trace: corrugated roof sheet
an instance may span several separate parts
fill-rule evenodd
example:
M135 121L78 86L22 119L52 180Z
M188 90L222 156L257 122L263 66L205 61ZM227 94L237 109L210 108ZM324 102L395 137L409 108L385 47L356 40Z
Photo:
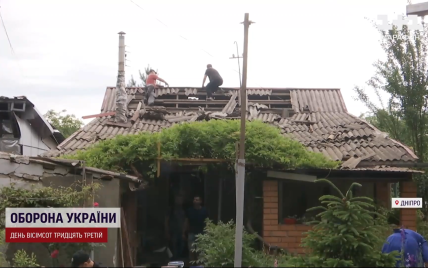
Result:
M278 126L284 135L299 141L311 151L322 153L331 159L341 161L354 157L373 156L363 161L381 162L408 161L414 161L418 158L409 148L388 137L383 133L363 120L348 113L339 89L275 89L253 89L252 93L269 92L271 96L290 93L292 105L295 114L287 118L282 118L281 114L282 109L277 110L258 103L254 100L249 100L247 118L251 120L258 120ZM127 128L105 125L109 117L95 119L81 130L75 133L60 145L57 151L51 151L46 155L55 156L72 152L86 147L100 140L109 139L120 134L134 134L144 131L156 132L180 122L199 120L209 120L209 118L239 118L239 107L236 100L237 92L235 91L226 105L215 112L205 112L201 107L199 113L182 111L169 113L164 120L151 120L139 118L132 127ZM114 102L108 101L114 88L108 88L103 105L103 113L114 106ZM181 91L194 94L191 88L171 88L169 92L161 90L161 94L176 94ZM142 94L142 88L127 88L129 94Z
M295 90L290 90L291 100L293 108L296 113L303 112L307 106L311 112L347 112L347 110L341 94L339 89L317 89L293 89Z

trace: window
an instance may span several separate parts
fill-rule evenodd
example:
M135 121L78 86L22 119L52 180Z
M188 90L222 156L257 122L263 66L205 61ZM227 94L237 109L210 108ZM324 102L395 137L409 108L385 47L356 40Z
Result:
M319 210L307 212L306 210L310 208L322 205L318 198L324 195L331 195L338 196L338 193L329 185L325 183L317 183L306 181L302 181L282 179L279 182L279 213L278 217L280 225L284 223L284 219L291 217L299 219L305 218L304 221L309 221L322 211ZM352 191L354 196L367 196L372 198L374 195L373 189L374 189L373 183L364 183L362 188L354 187ZM335 179L329 179L333 183L345 194L352 182L351 180Z
M320 204L319 198L323 195L331 194L331 190L329 185L325 185L312 182L289 180L279 180L279 223L283 224L285 218L293 217L294 218L300 219L304 217L307 220L309 220L320 212L316 211L307 212L306 210L312 207L319 206Z

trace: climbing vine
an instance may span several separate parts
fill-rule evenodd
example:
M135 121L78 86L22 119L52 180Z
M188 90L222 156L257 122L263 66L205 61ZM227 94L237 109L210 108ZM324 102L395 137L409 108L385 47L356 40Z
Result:
M239 140L240 134L240 120L210 120L179 124L158 133L143 132L136 135L117 136L113 139L102 141L83 151L79 151L72 155L63 156L64 158L84 160L88 166L124 172L132 172L133 168L138 166L138 170L144 170L147 176L153 177L156 170L156 159L158 155L158 142L161 147L160 152L162 159L167 160L179 158L210 158L227 160L229 167L233 167L236 156L235 145ZM310 152L300 143L282 135L280 129L274 126L266 124L260 121L247 122L246 131L246 147L245 158L247 164L262 168L280 167L285 168L336 168L340 163L329 160L319 153Z

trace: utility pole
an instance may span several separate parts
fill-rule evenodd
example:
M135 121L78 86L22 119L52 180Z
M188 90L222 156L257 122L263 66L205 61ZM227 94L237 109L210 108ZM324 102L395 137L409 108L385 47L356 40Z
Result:
M246 109L247 102L246 93L247 76L248 52L248 33L249 27L253 22L249 21L249 14L245 12L244 27L244 44L243 67L243 74L240 92L241 98L241 122L240 137L239 156L237 161L236 192L236 221L235 244L235 252L234 267L242 267L242 247L243 227L244 205L245 170L245 137Z

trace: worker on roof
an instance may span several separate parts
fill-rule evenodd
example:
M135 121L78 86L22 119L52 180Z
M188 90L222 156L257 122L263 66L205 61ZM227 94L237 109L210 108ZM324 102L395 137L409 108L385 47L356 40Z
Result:
M223 84L223 80L219 73L216 69L212 68L212 64L207 64L207 69L204 76L202 88L204 88L206 79L208 77L210 81L207 85L206 87L207 95L207 100L213 100L212 94L217 91L222 84Z
M156 81L158 80L166 84L166 86L170 86L169 85L164 79L160 78L157 74L157 72L152 69L151 69L146 79L146 94L145 99L147 100L147 104L150 106L154 104L155 96L154 94L156 86Z

